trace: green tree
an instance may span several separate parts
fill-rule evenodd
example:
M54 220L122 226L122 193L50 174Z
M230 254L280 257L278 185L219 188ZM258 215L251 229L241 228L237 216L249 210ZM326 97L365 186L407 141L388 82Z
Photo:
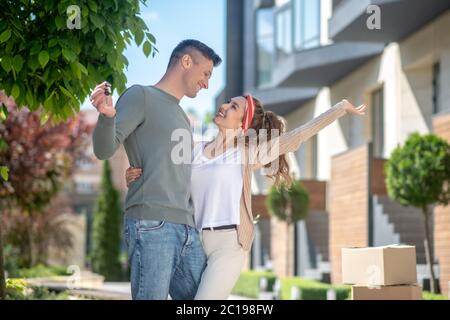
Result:
M111 0L98 1L90 0L77 1L74 8L72 0L55 1L51 0L32 1L16 0L0 1L0 90L4 90L7 96L13 97L19 108L26 106L32 111L40 109L43 122L47 121L56 124L71 117L76 113L94 85L106 79L121 93L125 88L126 80L124 69L129 64L123 53L126 47L134 40L147 56L157 54L156 40L142 19L138 16L140 12L140 3L146 4L147 0L129 0L125 1ZM3 278L4 268L0 258L0 299L4 297L5 282ZM8 167L0 161L0 180L8 180ZM0 102L0 121L8 115ZM71 27L79 18L80 26ZM0 139L0 149L6 146Z
M93 271L102 274L107 280L114 281L121 280L122 274L120 259L120 246L121 242L120 223L121 209L119 195L118 191L114 188L111 176L111 169L108 161L104 161L100 193L99 195L94 213L92 236L91 262Z
M0 22L0 89L4 90L7 96L12 96L19 107L26 106L32 111L43 107L43 116L57 122L62 119L67 119L79 111L80 105L89 94L91 89L98 83L107 80L121 93L125 88L126 80L124 69L129 65L123 52L133 39L138 46L142 46L144 54L148 56L157 52L154 46L156 41L143 20L138 15L140 11L140 2L145 4L146 0L130 0L126 1L110 0L99 1L89 0L80 1L64 0L58 1L50 0L34 1L10 0L0 2L0 11L2 15ZM71 22L80 20L80 26L73 28Z
M0 218L0 299L3 300L6 298L6 283L4 265L3 244L2 225L2 221ZM0 126L7 116L7 110L6 105L4 105L3 97L0 91ZM0 163L0 182L4 181L8 181L9 175L9 171L8 167ZM0 153L7 150L8 146L1 136L0 139ZM4 211L4 206L0 200L0 214Z
M49 120L55 124L72 116L77 112L92 88L98 83L107 79L120 93L125 89L126 79L124 71L129 62L123 54L126 47L134 40L137 45L142 47L144 54L153 56L158 52L155 46L156 40L144 22L139 16L141 1L144 5L147 0L131 0L125 1L111 0L98 1L90 0L78 1L74 7L71 0L56 1L52 0L32 1L10 0L0 2L0 11L2 15L0 22L0 90L4 90L7 96L13 97L19 108L26 106L32 111L41 109L43 121ZM7 180L9 168L0 162L0 179ZM0 103L0 122L7 117L6 108ZM80 25L73 28L71 22L79 19ZM0 139L0 149L5 145Z
M87 144L88 133L92 131L92 127L86 123L80 115L54 126L48 124L42 125L39 112L30 112L25 109L19 110L11 104L8 109L9 114L6 120L0 122L0 134L7 147L0 149L0 163L6 164L11 170L8 181L0 180L0 229L8 220L4 212L18 211L23 218L17 225L23 231L21 239L21 256L26 258L22 262L28 267L32 266L37 261L36 231L40 228L36 228L41 220L39 216L45 208L61 189L65 180L73 171L76 160L82 158ZM0 287L4 287L2 280L4 272L2 260L0 258ZM0 256L2 256L3 246L0 246ZM49 236L48 231L44 235ZM0 91L0 101L2 96Z
M291 244L292 225L299 221L307 218L309 211L309 197L308 193L302 184L298 181L294 181L290 187L283 183L278 187L274 185L271 188L266 199L266 205L269 209L269 213L286 223L286 233L287 237L286 244L287 251L286 258L286 275L288 276L292 274L291 269L292 265Z
M431 291L436 294L438 290L435 285L435 276L433 268L434 261L433 250L430 228L431 228L430 221L432 217L434 205L447 205L450 200L450 145L444 140L432 134L422 135L415 133L410 135L405 144L394 149L389 160L385 164L386 185L389 197L397 201L404 206L413 206L421 209L424 217L425 237L424 241L427 263L430 274Z
M6 283L4 267L3 248L2 233L1 229L2 229L0 224L0 299L4 300L6 297ZM0 206L0 210L2 210L2 209Z
M8 105L15 105L12 99L8 99L4 94L4 93L0 91L0 124L7 119L8 113ZM0 182L3 181L7 181L9 177L9 169L7 166L0 162ZM8 147L8 145L4 139L0 136L0 153L6 151ZM0 279L0 294L2 289L2 284L1 286L2 281ZM1 264L1 257L0 259L0 266ZM0 296L1 298L1 293Z
M25 109L19 110L11 107L8 118L0 124L0 135L8 146L0 151L0 162L5 164L10 168L9 181L0 181L0 201L6 201L29 213L37 212L44 208L59 191L66 179L72 174L76 160L84 158L85 150L87 146L89 135L93 128L86 122L81 114L67 121L62 122L57 125L42 124L40 112L30 112Z

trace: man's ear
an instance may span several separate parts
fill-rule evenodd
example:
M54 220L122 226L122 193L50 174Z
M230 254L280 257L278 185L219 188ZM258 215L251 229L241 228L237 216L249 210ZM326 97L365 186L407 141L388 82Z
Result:
M191 67L193 63L192 58L189 54L184 54L181 59L181 63L183 68L187 69Z

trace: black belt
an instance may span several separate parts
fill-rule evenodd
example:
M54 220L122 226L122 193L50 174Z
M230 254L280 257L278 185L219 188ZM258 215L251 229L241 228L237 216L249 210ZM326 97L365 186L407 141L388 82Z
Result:
M236 229L237 226L234 224L232 225L226 225L215 227L211 227L201 229L203 230L208 230L212 231L217 230Z

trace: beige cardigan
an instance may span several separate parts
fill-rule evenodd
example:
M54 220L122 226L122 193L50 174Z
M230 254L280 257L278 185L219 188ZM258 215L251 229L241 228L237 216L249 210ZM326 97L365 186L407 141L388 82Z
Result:
M251 202L252 197L251 190L252 172L275 160L278 156L286 153L296 151L302 143L339 118L346 114L343 103L339 102L328 110L307 123L288 132L282 134L266 143L260 143L257 147L247 146L243 148L243 188L240 203L240 223L237 228L238 240L244 250L250 250L255 234L254 228L255 220L252 213ZM278 145L278 152L260 152L263 150L269 150L272 145ZM244 147L244 143L237 144ZM255 159L250 162L249 159Z

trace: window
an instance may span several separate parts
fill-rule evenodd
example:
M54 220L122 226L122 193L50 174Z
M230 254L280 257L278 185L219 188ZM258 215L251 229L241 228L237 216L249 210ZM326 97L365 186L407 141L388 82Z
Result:
M294 44L295 50L301 50L311 48L320 45L320 1L312 0L294 0L293 3L294 35Z
M273 30L274 26L273 17L273 8L267 8L265 9L259 9L257 12L257 56L257 86L265 85L266 84L270 84L271 80L271 73L273 65L274 43L274 35Z
M437 63L433 65L432 84L432 98L433 110L433 114L437 114L443 110L442 105L440 102L440 63Z
M284 57L292 52L292 19L292 15L291 4L287 3L276 12L276 54L277 60Z
M295 155L300 171L300 179L316 179L317 177L317 135L315 135L309 139L310 140L305 141L295 153Z
M315 47L320 45L320 0L292 0L277 10L275 14L276 30L275 36L276 50L276 60L281 59L294 51L298 51Z
M76 192L80 194L90 194L95 191L94 186L92 183L82 182L77 182L76 185Z
M372 115L372 137L374 157L381 158L384 156L384 113L383 88L380 88L372 93L371 101L372 105L371 109Z

